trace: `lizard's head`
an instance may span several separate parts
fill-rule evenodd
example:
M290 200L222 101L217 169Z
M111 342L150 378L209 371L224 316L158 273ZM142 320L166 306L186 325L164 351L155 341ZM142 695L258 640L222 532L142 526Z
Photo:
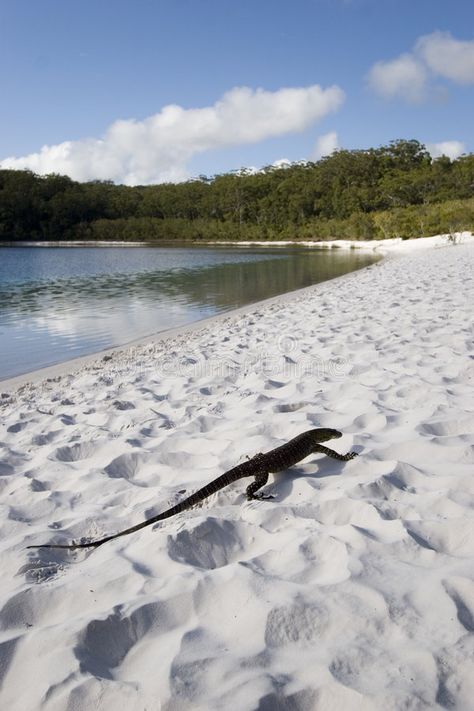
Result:
M342 437L342 433L336 429L326 428L313 429L315 439L316 437L318 442L325 441L332 439L337 439Z

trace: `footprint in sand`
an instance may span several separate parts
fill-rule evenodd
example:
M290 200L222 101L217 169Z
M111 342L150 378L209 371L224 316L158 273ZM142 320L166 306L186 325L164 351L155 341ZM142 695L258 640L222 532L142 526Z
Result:
M34 446L43 446L49 444L56 439L59 434L61 434L61 430L56 430L43 434L39 434L34 436L31 441Z
M63 564L58 562L51 562L51 554L49 557L49 563L42 559L42 557L33 559L19 568L17 575L25 575L26 582L33 583L39 583L46 582L55 577L58 573L64 569Z
M364 414L359 416L354 419L353 423L358 429L366 431L373 433L383 430L387 424L387 420L386 416L380 413L375 412L373 413Z
M86 441L76 443L76 444L60 447L53 452L52 457L59 461L66 462L71 462L80 461L92 457L97 452L98 446L93 442Z
M112 478L123 478L127 480L133 480L136 475L140 465L142 457L137 453L125 453L112 460L104 469L107 475Z
M453 577L443 581L443 586L455 605L458 619L462 626L470 633L474 633L474 582L470 579L458 577Z
M408 533L421 547L443 554L459 558L470 558L474 549L474 520L457 519L418 521L407 521L403 523Z
M128 410L135 409L135 405L132 402L128 401L121 401L117 400L113 402L113 405L116 409L120 411L124 411Z
M441 437L448 436L465 435L474 433L474 416L470 416L468 417L459 419L445 420L424 424L419 427L419 431L430 435L441 436Z
M295 412L301 409L310 405L306 400L305 402L299 402L284 404L276 405L273 407L273 411L279 413L288 413Z
M11 425L7 428L7 432L10 433L18 433L20 432L27 427L30 422L28 421L20 421Z
M175 535L168 537L167 547L170 559L202 569L216 569L227 565L239 559L247 547L250 533L245 525L209 517L207 519L193 528L180 531Z
M329 626L329 611L322 599L316 603L313 601L307 602L297 597L294 602L287 605L273 608L268 614L265 632L265 641L268 647L287 647L296 643L307 644L320 641L322 636Z
M140 429L140 434L146 437L151 437L151 438L159 436L163 433L159 431L163 429L168 430L175 429L176 425L169 417L162 415L155 421L150 423Z
M80 635L74 651L82 673L91 674L96 677L108 679L112 678L113 670L120 665L132 648L148 635L161 635L185 624L192 612L193 608L191 596L185 593L171 599L144 604L129 615L124 613L122 606L115 607L113 613L104 619L92 619Z
M30 487L31 491L36 492L41 492L50 490L50 485L35 478L32 478L30 482Z
M67 426L71 426L75 424L76 420L74 416L66 415L64 415L60 417L62 424L66 425Z
M5 461L0 461L0 477L5 476L11 476L14 472L14 467L9 463Z
M346 544L329 536L318 537L310 536L303 540L297 538L293 541L287 542L285 549L288 553L288 558L282 557L281 550L270 549L243 564L260 575L269 577L275 580L286 580L305 584L334 585L350 578L349 558Z

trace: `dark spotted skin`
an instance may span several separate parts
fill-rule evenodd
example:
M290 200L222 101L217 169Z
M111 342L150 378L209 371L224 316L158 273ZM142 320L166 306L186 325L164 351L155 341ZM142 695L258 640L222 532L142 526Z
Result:
M99 540L86 543L68 544L48 544L31 546L27 548L60 548L73 550L85 548L97 547L111 540L137 531L145 527L169 518L189 509L226 486L242 478L252 476L256 478L246 489L247 500L274 498L255 493L267 483L269 474L286 470L303 459L314 453L321 453L341 461L348 461L355 457L358 453L352 452L342 455L321 444L321 442L341 437L342 433L333 429L320 428L307 431L297 436L286 443L266 453L261 453L229 470L206 485L179 503L160 514L122 531Z

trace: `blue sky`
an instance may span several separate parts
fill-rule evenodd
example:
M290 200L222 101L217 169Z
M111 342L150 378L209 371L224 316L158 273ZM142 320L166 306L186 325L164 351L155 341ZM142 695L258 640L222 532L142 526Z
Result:
M182 179L202 173L209 175L246 166L260 167L282 159L295 160L315 158L338 147L350 149L381 145L397 138L415 138L431 146L432 151L454 155L474 151L474 2L470 0L297 0L137 0L133 1L0 0L0 166L67 173L78 179L109 179L130 184Z

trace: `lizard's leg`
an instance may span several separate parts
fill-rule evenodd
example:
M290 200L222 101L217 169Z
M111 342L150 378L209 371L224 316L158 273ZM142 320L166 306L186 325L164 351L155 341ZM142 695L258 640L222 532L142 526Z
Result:
M245 455L247 460L249 461L253 459L259 459L263 457L264 456L263 453L260 452L251 457L249 455Z
M275 498L270 495L265 496L261 494L256 494L257 490L264 486L267 483L269 474L268 472L262 472L255 475L255 480L247 487L246 491L247 499L250 500L255 499L259 500Z
M317 444L313 446L313 453L321 453L341 461L348 461L359 455L355 452L349 452L343 455L342 455L327 447L323 445Z

